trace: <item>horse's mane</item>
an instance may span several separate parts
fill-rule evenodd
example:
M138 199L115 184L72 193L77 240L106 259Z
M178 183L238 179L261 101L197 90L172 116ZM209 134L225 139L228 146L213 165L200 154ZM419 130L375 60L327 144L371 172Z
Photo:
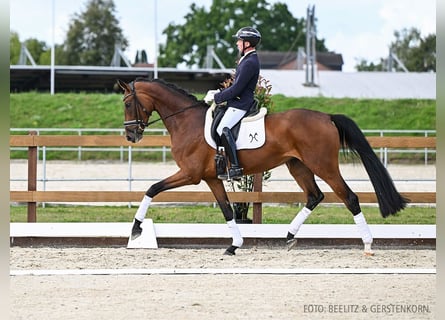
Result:
M195 96L191 94L186 90L177 86L177 85L168 82L162 79L152 79L141 77L139 77L134 80L136 82L140 81L144 82L148 82L157 83L162 85L175 92L185 96L194 101L194 102L198 102L198 100Z

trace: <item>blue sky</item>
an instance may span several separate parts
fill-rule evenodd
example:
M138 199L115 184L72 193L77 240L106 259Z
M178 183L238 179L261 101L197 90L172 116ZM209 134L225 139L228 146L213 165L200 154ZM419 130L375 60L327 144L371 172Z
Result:
M314 0L310 1L300 0L269 0L270 3L280 2L286 3L293 16L299 18L305 17L308 5L315 5L315 15L317 19L317 36L324 39L328 49L342 54L345 62L342 71L353 72L358 59L363 58L367 60L376 62L388 54L388 46L394 40L393 31L405 28L417 27L421 31L423 36L436 32L436 0ZM129 59L133 61L136 50L145 49L151 61L154 57L155 39L155 3L157 3L157 27L158 43L164 41L161 35L163 29L171 22L180 23L184 21L183 16L189 12L189 8L192 3L208 8L213 0L156 0L114 0L116 7L116 15L124 32L130 43L130 47L125 52ZM12 0L10 4L10 29L19 33L20 39L36 38L51 44L52 40L52 4L55 3L55 43L62 43L68 27L68 23L74 14L84 11L87 0Z

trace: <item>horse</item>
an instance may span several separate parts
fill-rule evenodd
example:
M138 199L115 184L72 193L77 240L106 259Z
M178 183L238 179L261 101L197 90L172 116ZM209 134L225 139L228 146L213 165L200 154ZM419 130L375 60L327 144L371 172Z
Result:
M306 203L290 223L286 238L286 245L289 250L296 245L296 235L300 227L324 197L315 180L314 175L324 180L352 214L353 218L363 242L365 255L372 255L372 234L361 209L358 197L346 183L341 175L339 167L339 150L347 150L361 159L374 188L382 217L393 215L404 209L409 201L397 191L389 174L374 152L357 124L347 116L340 114L329 114L318 111L299 108L293 108L286 111L267 114L264 119L266 140L261 148L238 150L239 161L246 175L264 172L284 164L306 196ZM117 79L116 86L123 94L125 135L128 141L136 143L143 138L144 129L157 120L149 122L153 112L157 112L169 133L171 138L171 154L180 169L176 173L150 186L146 192L137 210L132 227L131 238L135 239L142 234L141 226L153 197L164 191L186 185L197 184L204 180L213 194L222 212L232 237L232 244L224 251L225 255L235 255L235 251L243 245L243 238L234 219L234 212L230 203L222 180L218 179L216 175L215 154L216 150L207 143L204 134L205 118L209 105L180 87L159 79L136 78L130 84Z

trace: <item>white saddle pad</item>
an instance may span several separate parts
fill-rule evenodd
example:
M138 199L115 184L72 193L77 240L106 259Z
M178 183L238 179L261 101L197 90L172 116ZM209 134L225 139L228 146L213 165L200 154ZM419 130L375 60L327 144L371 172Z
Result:
M236 141L236 145L238 150L243 149L255 149L260 147L264 145L265 141L265 131L264 118L267 113L267 108L261 107L259 112L255 115L250 117L246 117L241 120L241 125L238 137ZM213 110L215 109L216 105L213 103L211 107L207 110L204 129L204 132L206 141L209 145L215 149L217 147L215 142L211 135L211 125L213 120L212 115Z

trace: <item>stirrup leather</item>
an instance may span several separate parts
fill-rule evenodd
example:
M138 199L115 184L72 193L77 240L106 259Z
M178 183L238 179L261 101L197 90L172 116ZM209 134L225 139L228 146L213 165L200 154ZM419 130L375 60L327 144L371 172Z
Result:
M226 171L227 165L227 161L225 156L223 152L224 148L222 147L218 147L217 152L215 155L216 177L217 175L218 179L220 176L225 175L227 176Z

